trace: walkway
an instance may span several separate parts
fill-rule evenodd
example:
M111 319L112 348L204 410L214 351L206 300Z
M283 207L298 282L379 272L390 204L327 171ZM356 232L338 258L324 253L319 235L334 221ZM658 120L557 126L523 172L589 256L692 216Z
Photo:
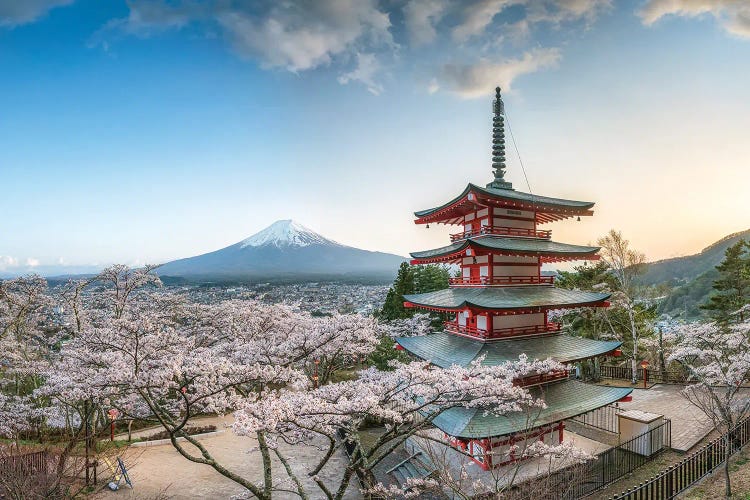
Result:
M680 385L664 385L658 384L649 389L635 389L632 394L633 398L630 403L620 403L621 407L626 410L635 409L663 415L671 420L672 439L671 448L680 451L688 451L713 430L713 425L704 413L687 401L681 392L685 387Z
M170 444L160 446L132 447L126 450L123 457L129 469L129 473L134 486L132 491L126 485L114 493L105 488L94 497L98 500L111 500L151 498L190 499L202 498L227 499L242 493L243 488L215 471L209 466L191 462L180 455ZM201 442L218 461L234 472L260 483L263 477L263 466L256 440L248 437L238 437L227 428L223 433L201 439ZM310 493L311 498L320 498L319 489L305 473L313 463L324 453L314 446L292 446L281 444L280 448ZM347 460L343 452L339 452L331 460L328 467L318 474L330 487L334 485L334 480L339 478ZM274 482L279 486L292 487L283 468L275 459L273 469ZM215 424L219 430L232 423L232 416L203 419L195 423L200 425ZM358 490L359 485L354 478L345 497L350 500L362 498ZM300 498L295 494L279 492L273 494L273 498L285 499ZM110 475L100 468L99 473L100 483ZM153 434L154 430L138 432L138 434ZM193 451L198 452L191 445L187 444Z

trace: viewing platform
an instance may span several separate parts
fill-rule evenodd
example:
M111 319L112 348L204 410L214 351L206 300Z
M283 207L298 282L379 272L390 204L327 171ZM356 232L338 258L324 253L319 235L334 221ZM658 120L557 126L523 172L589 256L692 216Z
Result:
M554 276L508 276L488 277L485 276L481 277L452 277L448 279L451 286L487 286L518 285L553 285L554 281Z
M533 334L551 333L561 331L562 327L560 323L549 322L545 325L536 325L490 329L484 329L469 325L460 325L451 321L447 321L443 323L445 331L452 333L460 334L483 339L494 339Z
M551 239L551 230L541 230L520 228L516 228L500 226L481 226L478 230L472 229L449 235L452 242L476 236L487 235L495 235Z

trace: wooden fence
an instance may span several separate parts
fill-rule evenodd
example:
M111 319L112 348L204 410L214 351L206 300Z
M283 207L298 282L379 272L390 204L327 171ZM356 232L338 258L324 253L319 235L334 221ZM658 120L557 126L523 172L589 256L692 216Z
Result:
M23 453L25 454L0 456L0 474L4 474L11 473L15 474L20 473L26 475L30 475L43 473L45 474L49 472L51 457L47 451L37 451L39 452Z
M645 371L647 376L647 381L652 383L673 384L684 384L689 382L687 374L681 371L676 371L672 370L662 371L655 369L651 369L647 368ZM600 377L627 380L632 380L632 368L629 366L620 366L602 365L600 368ZM636 380L643 381L644 370L639 367L636 371Z
M741 422L728 433L729 441L729 450L727 447L724 435L711 442L677 464L663 471L651 479L611 498L619 500L654 500L671 499L717 469L735 452L750 441L750 417Z

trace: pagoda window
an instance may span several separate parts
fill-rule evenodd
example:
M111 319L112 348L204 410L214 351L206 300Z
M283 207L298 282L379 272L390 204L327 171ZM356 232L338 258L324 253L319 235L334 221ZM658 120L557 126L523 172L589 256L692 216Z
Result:
M510 276L538 276L539 272L539 268L535 266L503 266L493 265L493 276L497 277Z
M545 313L532 313L529 314L497 315L493 317L493 330L497 330L509 328L515 328L531 326L541 326L545 324Z
M487 316L483 315L480 315L476 317L476 326L478 330L486 331L487 329Z
M501 263L516 264L523 263L527 264L538 265L538 257L530 256L508 256L493 254L493 263L499 264Z
M458 324L461 326L466 326L467 323L468 313L467 311L461 311L457 313Z
M488 277L489 275L489 266L485 266L487 265L483 266L480 266L479 269L479 273L480 277Z

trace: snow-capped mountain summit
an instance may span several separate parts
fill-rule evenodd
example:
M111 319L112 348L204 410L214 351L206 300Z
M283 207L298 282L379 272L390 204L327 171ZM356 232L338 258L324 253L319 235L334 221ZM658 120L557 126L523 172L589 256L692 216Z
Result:
M338 245L338 243L328 239L310 229L295 221L290 219L276 221L272 224L263 230L249 237L241 242L241 247L259 247L269 245L273 245L277 247L292 246L304 247L315 244L325 244Z
M192 281L314 281L333 280L378 281L383 282L392 280L399 266L405 259L397 255L363 250L341 244L327 238L292 220L280 220L261 231L235 244L213 252L166 263L155 271L164 278L176 278Z

